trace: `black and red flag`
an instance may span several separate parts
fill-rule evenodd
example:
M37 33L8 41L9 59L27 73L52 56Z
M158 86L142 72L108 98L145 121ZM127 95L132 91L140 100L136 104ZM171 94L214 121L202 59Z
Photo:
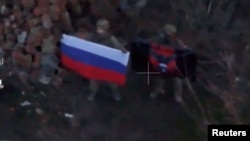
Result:
M196 53L188 49L176 49L172 47L148 42L142 39L138 39L133 41L129 44L129 46L131 54L131 65L133 70L139 72L160 72L163 77L178 77L182 78L187 77L194 81L195 79L195 73L197 64L197 60Z

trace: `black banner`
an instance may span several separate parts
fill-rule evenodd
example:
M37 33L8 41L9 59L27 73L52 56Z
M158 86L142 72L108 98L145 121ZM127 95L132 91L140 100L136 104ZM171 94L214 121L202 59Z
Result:
M173 47L152 43L144 39L135 39L129 44L128 45L128 49L130 50L131 56L131 65L133 70L139 72L145 72L149 70L151 72L160 72L163 77L179 77L183 78L186 77L193 81L195 81L196 68L197 64L197 60L196 53L191 50L187 49L176 49Z

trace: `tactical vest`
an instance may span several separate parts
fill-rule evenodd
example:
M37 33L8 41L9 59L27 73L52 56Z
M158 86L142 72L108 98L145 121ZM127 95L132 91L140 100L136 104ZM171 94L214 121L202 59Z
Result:
M177 40L175 40L171 37L168 35L165 34L160 37L159 42L160 44L169 46L174 48L178 48L179 45L178 44L176 41Z
M108 35L104 37L97 34L95 36L94 34L94 39L92 41L96 43L104 45L112 48L119 49L118 45L117 44L114 40L116 40L116 38L114 36L110 35Z

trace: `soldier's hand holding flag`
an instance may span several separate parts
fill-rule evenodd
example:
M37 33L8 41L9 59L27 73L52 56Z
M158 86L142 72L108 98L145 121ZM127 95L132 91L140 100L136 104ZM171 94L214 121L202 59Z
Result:
M123 52L121 53L125 53L124 54L128 52L124 47L121 51Z

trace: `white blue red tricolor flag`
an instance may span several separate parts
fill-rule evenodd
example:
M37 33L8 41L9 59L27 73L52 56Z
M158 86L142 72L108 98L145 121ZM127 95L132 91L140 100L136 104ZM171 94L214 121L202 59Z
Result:
M129 57L129 53L123 53L119 50L115 49L102 45L91 42L75 37L64 34L61 40L61 60L63 65L68 68L74 71L84 77L90 79L115 83L119 85L124 85L126 81L126 74Z

